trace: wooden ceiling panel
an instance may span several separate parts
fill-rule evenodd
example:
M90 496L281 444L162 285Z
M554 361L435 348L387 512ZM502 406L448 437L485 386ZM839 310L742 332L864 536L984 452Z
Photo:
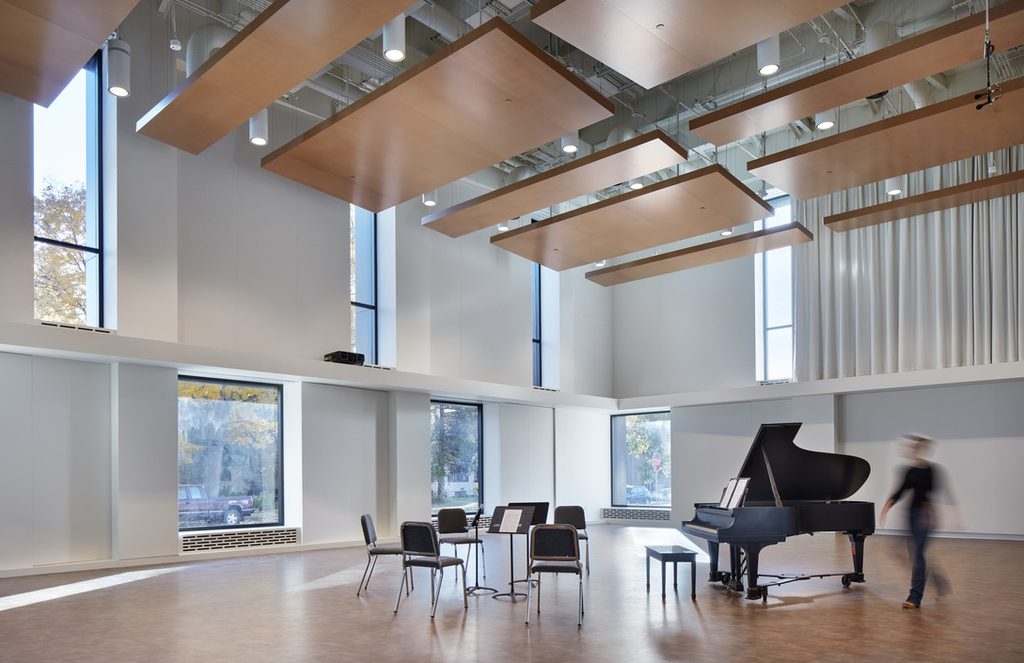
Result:
M411 5L410 0L276 0L271 6L260 14L181 85L170 93L137 123L137 132L191 153L198 154L245 122L249 118L371 34Z
M606 149L578 158L529 178L424 217L421 223L453 238L510 219L637 177L685 162L687 158L687 152L661 131L656 130Z
M702 67L844 4L835 0L717 0L713 2L706 0L541 0L531 11L532 20L550 32L567 41L646 88L651 88L694 69Z
M0 0L0 90L39 105L49 106L52 102L134 8L139 0Z
M715 164L677 177L494 236L490 240L495 245L559 271L614 257L765 218L773 209L719 165Z
M871 226L924 214L948 209L1001 197L1024 193L1024 171L1018 171L979 180L922 194L825 217L824 225L835 231L846 231Z
M978 110L974 92L845 132L810 142L748 163L748 171L800 199L808 199L1003 148L1024 142L1024 77L1002 83L1003 95L994 103Z
M372 211L380 211L612 115L612 104L500 19L494 19L265 157L262 167Z
M813 234L803 226L795 222L789 224L735 236L666 253L603 268L588 272L585 278L603 286L609 286L693 268L808 242L813 240Z
M897 86L980 59L979 45L984 40L984 14L980 13L907 38L892 45L765 92L691 120L688 128L716 145L722 145L787 124ZM1024 43L1024 0L1014 0L991 10L991 38L1002 50Z

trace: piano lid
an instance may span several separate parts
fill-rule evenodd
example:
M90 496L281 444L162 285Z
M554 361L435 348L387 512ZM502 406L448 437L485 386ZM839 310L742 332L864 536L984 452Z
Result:
M794 444L794 439L802 423L782 423L778 424L762 424L737 476L750 478L746 502L774 502L774 496L764 460L766 452L770 464L780 498L784 506L788 501L841 500L848 498L863 485L870 473L870 464L862 458L841 454L817 452L803 449Z

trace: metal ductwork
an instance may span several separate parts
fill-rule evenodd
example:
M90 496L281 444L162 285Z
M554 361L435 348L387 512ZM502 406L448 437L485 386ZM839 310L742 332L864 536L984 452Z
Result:
M435 32L450 43L455 41L471 29L467 23L435 2L430 4L424 3L406 15L414 19Z
M225 45L235 36L236 32L219 23L214 22L203 25L193 31L188 40L186 48L186 76L190 76L206 62L214 53Z

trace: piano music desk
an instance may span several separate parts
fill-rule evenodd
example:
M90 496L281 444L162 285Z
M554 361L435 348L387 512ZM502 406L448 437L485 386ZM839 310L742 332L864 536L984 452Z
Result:
M662 580L662 598L664 603L666 596L665 563L669 562L673 563L674 581L674 589L678 588L678 562L690 563L691 577L691 599L696 599L696 559L697 553L684 547L677 545L666 546L660 545L658 546L646 546L647 588L648 593L650 589L650 561L652 557L661 562Z

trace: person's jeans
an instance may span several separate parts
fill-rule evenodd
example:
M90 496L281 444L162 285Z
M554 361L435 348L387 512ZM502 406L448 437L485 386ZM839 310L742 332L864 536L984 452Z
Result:
M927 508L921 508L910 511L910 522L912 565L912 571L911 588L907 600L912 602L919 606L922 600L927 577L927 567L925 557L925 549L930 531L930 515Z

